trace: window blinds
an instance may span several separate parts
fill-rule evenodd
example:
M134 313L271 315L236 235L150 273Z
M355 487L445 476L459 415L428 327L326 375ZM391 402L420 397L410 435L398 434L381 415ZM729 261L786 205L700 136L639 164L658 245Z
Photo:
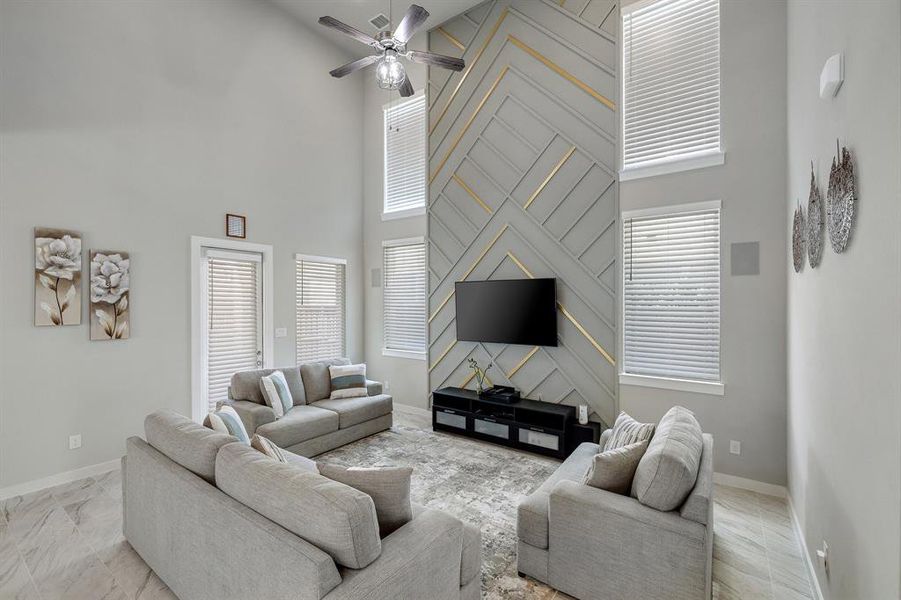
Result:
M425 246L423 240L386 242L383 249L383 298L384 348L388 350L424 354L426 350L426 299Z
M624 218L624 373L694 380L720 381L720 213L718 208L658 216Z
M424 208L426 195L426 124L427 108L424 94L418 94L411 99L398 104L386 106L384 110L385 171L384 178L384 213L388 214Z
M207 256L207 333L206 337L207 353L207 389L208 409L214 410L217 402L225 401L232 374L238 371L262 367L262 310L261 257L247 252L246 259L236 252L225 253L209 250Z
M296 257L296 359L298 364L329 358L341 357L345 356L345 263L338 259L315 259Z
M641 3L623 10L623 170L649 166L720 152L720 115L719 0L658 0L650 3Z

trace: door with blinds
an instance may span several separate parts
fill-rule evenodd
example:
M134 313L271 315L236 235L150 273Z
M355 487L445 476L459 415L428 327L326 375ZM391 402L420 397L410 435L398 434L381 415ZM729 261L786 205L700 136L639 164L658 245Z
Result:
M346 261L342 259L296 255L296 355L297 365L319 360L346 356L345 335L345 279Z
M261 253L204 248L202 255L201 312L203 326L201 368L201 392L207 403L208 410L214 409L217 403L227 398L227 391L232 375L238 371L261 368L264 364L262 258Z
M426 302L427 287L425 259L425 246L422 238L387 241L383 243L383 294L384 354L401 357L424 359L427 345Z

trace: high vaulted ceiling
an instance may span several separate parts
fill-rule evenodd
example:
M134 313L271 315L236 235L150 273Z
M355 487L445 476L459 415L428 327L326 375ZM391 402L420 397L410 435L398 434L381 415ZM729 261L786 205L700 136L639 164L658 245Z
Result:
M392 30L397 26L410 4L415 3L425 8L431 16L414 37L424 36L427 31L483 2L484 0L270 0L291 14L325 40L332 43L350 56L361 57L368 53L366 46L333 31L327 30L317 24L319 17L328 15L340 20L366 33L374 35L377 31L368 21L377 14L389 15L389 1L391 5Z

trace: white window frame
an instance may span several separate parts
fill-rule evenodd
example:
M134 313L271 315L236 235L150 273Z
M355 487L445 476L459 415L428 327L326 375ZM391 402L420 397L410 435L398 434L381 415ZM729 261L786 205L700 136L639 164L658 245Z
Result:
M206 320L202 317L206 309L202 306L203 290L207 275L204 271L203 253L204 249L259 253L262 257L262 307L263 368L271 368L274 363L273 316L273 260L274 254L272 246L235 240L195 236L191 236L190 265L191 279L191 370L192 392L191 417L196 422L201 423L209 410L204 392L206 385L204 378L206 361L204 327Z
M714 209L720 211L720 338L719 357L720 381L707 381L657 376L632 374L624 372L625 362L620 360L618 378L620 385L634 386L696 393L717 396L725 396L723 337L722 323L723 319L723 309L722 262L723 246L722 237L723 225L722 202L717 200L623 211L621 217L619 248L620 256L624 251L625 245L623 235L625 224L628 219L646 217L668 215ZM619 356L625 357L625 293L621 293L619 300L620 327L619 344ZM625 269L622 269L620 285L621 290L625 291Z
M427 273L428 257L428 250L426 245L424 236L387 240L382 241L382 266L383 270L382 283L382 343L382 355L387 357L402 358L424 361L427 361L428 335L427 312L428 290L428 277ZM406 245L418 243L423 244L425 253L423 267L424 270L423 275L426 280L426 298L423 308L423 321L426 325L425 333L426 337L424 341L425 351L418 352L389 348L385 345L384 291L386 284L386 279L384 271L385 249L389 247Z
M299 261L315 262L327 264L336 264L344 266L344 296L343 300L344 304L343 324L344 338L342 342L343 351L346 356L347 350L347 338L348 334L347 321L347 260L342 258L312 255L297 253L295 256L295 270ZM296 279L295 282L295 337L297 333L298 326L297 322L298 316L296 310L296 305L297 301L296 294ZM297 359L297 348L298 342L295 338L295 357L297 364L301 364Z
M625 155L625 78L621 76L619 87L620 114L619 125L620 140L619 161L619 178L620 182L723 165L726 157L723 130L722 34L722 20L723 3L719 2L720 65L719 95L720 106L719 113L719 149L683 154L654 162L645 166L625 167L624 163ZM624 18L627 14L664 0L642 0L622 7L619 24L619 37L620 43L619 64L620 74L625 72L625 46Z
M394 100L383 105L383 119L382 123L383 145L383 168L382 172L383 186L383 202L381 214L382 221L401 219L425 215L428 202L428 103L426 98L425 115L423 122L423 134L425 142L422 168L424 176L423 197L423 206L391 211L387 210L388 191L387 186L387 172L388 142L386 118L388 110L406 102L425 96L424 88L417 91L411 96Z

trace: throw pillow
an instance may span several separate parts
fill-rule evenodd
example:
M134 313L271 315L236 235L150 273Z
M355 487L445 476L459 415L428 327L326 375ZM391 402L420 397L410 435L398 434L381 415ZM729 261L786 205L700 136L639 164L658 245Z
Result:
M238 414L231 406L224 405L215 411L209 413L204 422L204 425L216 431L222 432L237 438L242 443L246 445L250 445L250 440L241 418Z
M263 396L268 406L272 408L276 415L276 419L280 418L293 407L293 399L283 372L279 371L275 371L268 376L260 377L260 385Z
M640 423L624 412L621 412L617 418L611 433L603 449L605 451L630 445L639 442L649 440L653 437L655 429L655 423Z
M594 457L588 472L584 478L583 483L597 488L624 495L630 492L636 469L649 444L648 439L633 444L598 453Z
M366 364L358 364L356 365L337 365L329 366L329 370L331 381L331 391L329 399L338 399L358 397L364 397L368 395L368 391L366 385Z
M314 460L284 450L265 437L255 434L250 443L251 447L271 458L279 462L293 465L301 468L307 471L318 473L318 469Z
M370 496L374 503L381 537L385 537L412 519L412 507L410 497L410 490L412 467L386 467L352 468L328 464L318 464L320 474L328 478L354 488Z

